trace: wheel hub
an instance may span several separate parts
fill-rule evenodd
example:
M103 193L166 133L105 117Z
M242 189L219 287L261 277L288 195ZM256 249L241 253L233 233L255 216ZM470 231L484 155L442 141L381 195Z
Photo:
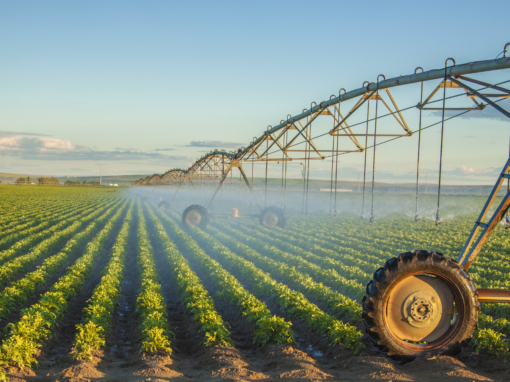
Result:
M453 316L453 294L444 280L440 278L427 275L415 275L400 280L391 291L388 301L386 313L387 326L393 335L404 341L419 342L430 342L438 339L449 329Z
M423 300L418 300L420 301L416 301L412 304L411 311L411 315L413 319L419 322L422 322L430 319L432 311L433 311L431 303L427 301Z
M193 226L199 225L202 219L202 218L201 214L196 211L191 211L187 214L186 218L186 222L190 225L195 225Z
M429 324L429 322L437 319L438 308L436 297L428 293L422 291L409 295L406 299L403 305L403 314L409 324L415 327L422 327Z
M273 227L277 225L278 221L278 217L275 213L271 212L267 212L264 216L263 221L263 225L267 228Z

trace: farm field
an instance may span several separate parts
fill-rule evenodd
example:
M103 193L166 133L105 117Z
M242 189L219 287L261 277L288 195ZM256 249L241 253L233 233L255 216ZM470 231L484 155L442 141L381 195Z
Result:
M269 230L260 226L257 219L213 219L207 228L184 227L181 222L182 205L177 204L163 211L158 208L159 197L127 189L0 186L0 359L2 371L12 381L208 381L285 380L289 381L396 380L508 380L510 346L506 339L510 332L508 305L483 304L478 327L471 344L455 357L439 356L399 365L379 354L364 335L361 301L373 272L387 260L405 251L423 249L457 257L478 214L464 204L482 204L483 198L444 197L444 204L453 206L447 219L437 228L429 218L418 221L401 213L385 213L372 224L347 210L334 217L319 211L304 215L290 209L286 227ZM477 286L487 288L510 288L509 269L510 234L501 225L492 236L469 272Z

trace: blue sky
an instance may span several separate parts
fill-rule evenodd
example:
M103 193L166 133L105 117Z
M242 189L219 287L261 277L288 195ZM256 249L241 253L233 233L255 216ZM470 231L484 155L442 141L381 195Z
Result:
M426 3L395 1L331 1L311 2L299 1L217 2L123 1L102 2L36 1L0 2L0 172L22 172L34 174L83 175L97 174L100 163L107 174L132 174L162 172L171 167L186 167L196 158L212 148L230 148L246 144L264 131L267 125L276 125L289 114L295 115L312 102L327 99L342 87L348 90L360 87L365 80L375 81L381 72L388 78L412 73L417 65L427 69L443 67L446 57L454 57L458 63L495 58L510 39L508 24L509 1L430 1ZM493 183L493 176L507 159L510 123L484 116L454 120L448 124L445 140L445 175L450 183ZM378 180L412 181L415 168L416 140L413 136L382 146L378 154ZM429 129L424 135L423 171L437 176L439 130ZM363 154L352 154L341 157L341 178L356 179L362 164ZM329 166L314 163L316 177L328 177ZM510 71L485 76L496 82L510 79ZM401 94L401 107L405 107L406 95Z

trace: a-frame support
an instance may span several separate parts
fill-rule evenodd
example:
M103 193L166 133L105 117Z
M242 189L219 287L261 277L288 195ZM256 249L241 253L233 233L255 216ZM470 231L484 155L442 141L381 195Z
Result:
M243 169L242 168L241 162L237 160L231 160L231 161L228 165L227 169L225 170L221 179L214 192L212 197L207 206L206 209L209 209L217 194L221 188L224 182L228 175L232 170L235 167L239 168L241 174L253 197L253 189Z

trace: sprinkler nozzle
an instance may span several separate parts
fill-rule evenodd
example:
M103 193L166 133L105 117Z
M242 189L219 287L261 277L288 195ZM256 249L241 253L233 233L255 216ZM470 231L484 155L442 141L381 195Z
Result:
M373 223L375 220L375 218L373 214L372 214L370 218L370 222Z

